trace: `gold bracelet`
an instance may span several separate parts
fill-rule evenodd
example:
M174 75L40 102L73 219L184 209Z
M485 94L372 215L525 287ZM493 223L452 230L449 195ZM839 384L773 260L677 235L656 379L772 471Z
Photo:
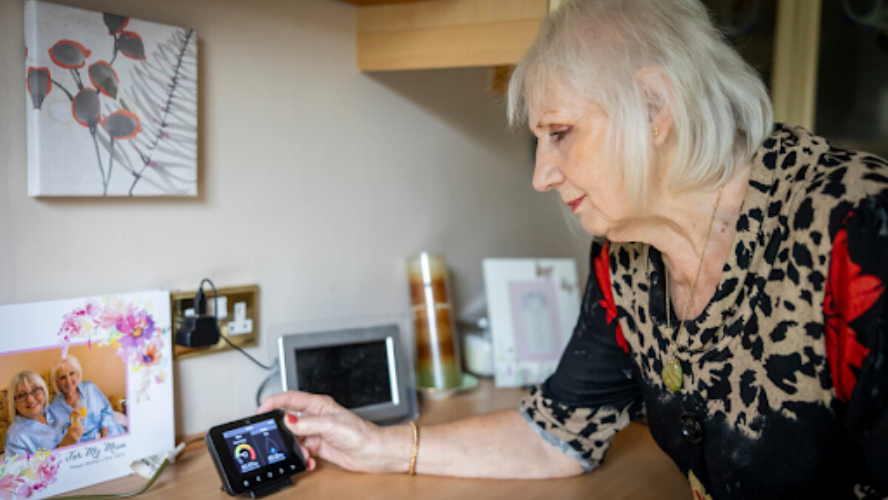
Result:
M415 422L411 421L409 425L412 431L413 440L412 443L412 447L410 456L408 474L411 475L416 475L416 464L418 455L419 445L419 428Z

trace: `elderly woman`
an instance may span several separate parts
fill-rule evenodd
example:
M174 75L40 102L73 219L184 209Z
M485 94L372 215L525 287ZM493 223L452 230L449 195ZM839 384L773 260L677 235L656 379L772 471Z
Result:
M79 360L70 354L56 363L51 372L51 379L57 393L51 404L57 412L68 416L74 421L79 421L84 428L80 443L123 433L123 428L115 422L113 410L108 400L97 386L89 381L82 381L82 369ZM85 415L81 413L85 408Z
M888 340L883 281L888 277L888 163L871 155L840 150L803 129L774 123L765 86L711 25L704 7L695 0L588 0L565 4L543 23L539 37L513 73L509 94L511 120L527 120L538 141L533 186L540 191L554 190L588 232L599 237L591 247L591 271L575 331L555 374L526 397L520 408L447 425L423 427L414 469L419 473L483 477L561 477L592 471L603 459L613 436L644 412L655 440L686 476L697 498L852 498L888 495ZM416 437L409 426L379 428L355 417L326 397L291 392L268 399L259 411L277 407L302 414L289 420L309 452L353 470L387 472L410 471Z
M7 458L18 456L26 456L42 451L49 451L61 446L65 446L77 443L83 433L83 427L79 425L70 425L66 415L58 414L47 406L48 390L42 377L32 371L22 371L14 376L9 384L8 391L10 419L13 422L7 433L4 451Z

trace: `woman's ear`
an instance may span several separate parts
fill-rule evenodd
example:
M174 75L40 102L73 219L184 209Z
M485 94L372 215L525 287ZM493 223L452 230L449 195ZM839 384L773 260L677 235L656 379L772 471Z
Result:
M646 115L652 139L652 144L656 147L666 143L674 123L673 110L674 97L672 82L664 70L658 66L649 66L637 70L635 76L636 87L643 101L646 111Z

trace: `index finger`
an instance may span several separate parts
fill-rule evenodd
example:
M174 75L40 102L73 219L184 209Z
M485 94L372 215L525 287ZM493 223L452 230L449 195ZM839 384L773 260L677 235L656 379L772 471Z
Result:
M322 396L299 391L291 391L267 397L257 410L257 414L262 413L276 409L281 409L295 412L300 411L304 411L316 414L321 414L324 406L324 400Z

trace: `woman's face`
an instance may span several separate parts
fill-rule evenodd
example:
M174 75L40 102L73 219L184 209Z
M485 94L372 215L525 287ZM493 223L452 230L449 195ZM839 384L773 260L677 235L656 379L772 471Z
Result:
M555 189L564 203L572 210L588 233L599 236L607 236L633 216L626 198L621 167L607 158L605 143L609 124L609 117L602 107L579 97L557 83L547 85L542 98L531 109L529 126L538 139L533 187L542 192Z
M68 363L63 363L58 367L57 374L57 383L59 388L64 394L69 395L75 393L79 382L79 375L73 366Z
M26 418L33 419L40 415L44 406L46 399L46 395L40 385L33 385L26 382L19 385L14 396L15 406L18 414Z

